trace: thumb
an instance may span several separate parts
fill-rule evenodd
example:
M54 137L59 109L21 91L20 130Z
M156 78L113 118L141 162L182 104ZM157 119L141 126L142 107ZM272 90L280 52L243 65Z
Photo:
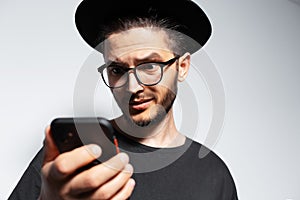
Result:
M44 156L43 165L44 165L49 162L54 160L59 154L59 151L54 142L51 133L50 126L48 126L45 131L44 148Z

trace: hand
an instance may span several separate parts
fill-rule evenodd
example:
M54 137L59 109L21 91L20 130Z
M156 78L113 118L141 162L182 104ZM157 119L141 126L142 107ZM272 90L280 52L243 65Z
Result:
M89 199L103 199L120 200L129 198L134 188L135 182L131 177L133 172L133 168L129 163L129 159L128 155L124 153L120 153L103 163L81 172L75 171L93 161L101 155L101 148L98 146L93 144L84 146L62 154L59 154L58 150L55 145L51 136L51 134L49 126L46 130L45 147L45 153L42 170L42 182L41 191L39 199L42 200L69 200L78 199L82 200Z

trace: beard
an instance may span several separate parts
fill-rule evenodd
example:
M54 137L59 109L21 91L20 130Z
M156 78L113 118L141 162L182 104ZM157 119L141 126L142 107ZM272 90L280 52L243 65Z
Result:
M164 119L171 109L176 98L177 92L177 82L175 82L173 86L174 87L169 88L163 87L165 86L160 86L159 90L164 90L162 94L160 95L163 95L161 99L155 105L151 105L148 109L141 111L137 111L130 109L129 105L132 100L137 99L146 99L152 97L154 98L152 99L158 99L158 97L154 95L156 94L146 93L144 92L132 94L126 97L121 100L117 98L115 98L122 112L124 117L128 123L128 125L132 124L132 127L136 126L141 127L149 127L153 125L157 125L158 124ZM142 112L147 112L147 115L146 113Z
M161 122L169 112L171 109L176 98L176 93L175 93L169 89L167 89L167 91L162 100L155 105L156 106L151 109L151 113L148 116L144 118L139 120L134 120L136 119L129 117L132 116L125 115L127 119L133 122L138 126L140 127L144 127L152 125L155 125ZM128 112L131 114L133 113Z

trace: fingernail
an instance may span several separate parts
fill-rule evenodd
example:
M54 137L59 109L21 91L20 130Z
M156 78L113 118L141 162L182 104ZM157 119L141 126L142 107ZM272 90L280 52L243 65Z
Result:
M129 183L131 186L135 186L136 183L134 179L130 178L132 179L129 179Z
M101 154L101 149L98 145L92 144L87 146L89 147L88 148L89 152L91 152L92 153L94 157L98 158Z
M123 153L119 153L119 157L122 162L125 163L125 164L129 162L129 158L127 154Z
M128 173L132 173L133 171L133 166L130 164L126 164L125 168L124 166L124 171Z

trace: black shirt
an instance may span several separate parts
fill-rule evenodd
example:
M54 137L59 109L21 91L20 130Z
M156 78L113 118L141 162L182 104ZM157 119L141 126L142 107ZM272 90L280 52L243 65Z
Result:
M205 200L237 200L237 191L232 177L225 163L213 152L202 145L187 138L183 146L172 148L155 148L143 145L120 135L118 137L120 149L128 153L135 172L133 176L136 182L135 188L129 200L194 200L198 199ZM39 195L41 184L40 174L43 156L43 147L35 157L23 175L21 179L10 196L8 200L36 200ZM200 149L210 151L205 157L201 158L199 156Z

